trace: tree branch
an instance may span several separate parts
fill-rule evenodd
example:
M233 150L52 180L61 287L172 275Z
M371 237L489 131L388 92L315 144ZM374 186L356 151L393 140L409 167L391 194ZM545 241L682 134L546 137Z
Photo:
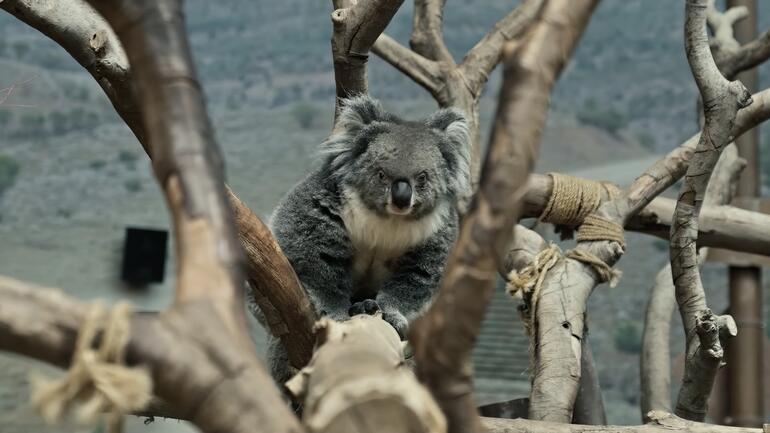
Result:
M717 9L713 0L709 0L707 7L707 22L713 33L711 41L711 48L717 65L727 79L734 79L738 73L757 66L770 58L770 31L767 31L751 42L741 45L734 36L734 24L748 15L748 10L744 7L734 7L722 12Z
M646 414L653 410L671 411L672 407L670 396L670 327L672 315L676 304L675 293L670 262L660 270L653 284L645 315L644 328L640 364L641 406L643 421L647 423ZM731 200L740 172L745 166L745 161L740 158L735 145L731 145L726 148L715 169L713 177L708 187L704 203L711 205L719 205L727 203ZM705 260L708 248L703 248L699 251L698 264L701 265Z
M685 27L685 46L689 64L704 103L705 124L699 142L689 166L677 202L671 233L671 265L677 299L682 317L687 339L687 353L683 381L676 407L676 414L685 418L699 421L704 419L714 378L723 356L719 335L735 335L735 325L730 316L718 317L713 315L707 306L704 292L697 265L697 253L698 217L710 176L724 148L733 138L731 133L738 110L752 103L750 92L739 82L729 82L720 73L709 49L706 21L707 0L687 0Z
M473 94L479 95L490 74L499 62L501 58L503 45L514 38L520 36L529 25L536 19L545 0L525 0L507 15L496 23L493 27L472 49L468 51L458 66L464 75Z
M127 346L126 363L131 366L144 365L150 370L153 380L153 393L171 404L172 412L194 423L205 432L251 432L256 424L267 431L299 433L303 431L296 420L277 395L271 378L261 371L254 356L245 356L238 346L227 344L229 332L219 321L213 319L212 311L201 305L190 305L184 314L197 313L196 320L190 320L176 309L161 314L135 313L131 319L131 338ZM88 306L65 295L57 290L32 285L0 276L0 351L12 352L65 368L69 365L80 326L86 319ZM219 346L214 350L204 341L213 338L221 338Z
M431 396L405 364L401 340L393 327L381 319L381 314L373 316L358 315L345 322L335 322L327 318L322 319L318 324L319 347L309 365L287 383L287 388L298 400L303 401L303 421L313 433L357 433L394 432L441 433L447 431L445 418Z
M409 77L424 88L433 95L439 92L443 80L441 71L437 62L429 60L424 57L405 47L386 34L382 34L376 41L371 50L384 60Z
M368 54L372 46L384 30L404 0L377 0L352 2L348 0L333 0L335 10L332 14L333 31L331 41L336 87L337 102L335 110L335 120L340 108L339 100L367 92L366 66L368 59Z
M541 131L545 121L550 91L586 24L596 1L551 1L543 12L543 16L524 40L510 46L506 56L505 75L496 120L479 187L470 210L464 219L458 240L449 259L439 294L429 311L414 324L411 339L414 345L418 376L428 385L448 419L450 432L476 432L482 430L473 401L469 365L469 355L493 289L495 273L511 238L513 226L521 209L521 198L538 149Z
M37 30L60 45L83 67L90 73L107 95L117 112L147 150L146 140L139 110L130 85L130 75L127 58L121 45L110 26L85 2L78 0L61 0L43 3L35 0L2 0L0 4L0 8Z
M446 0L415 0L414 4L413 23L412 34L410 40L410 45L413 51L427 59L439 62L443 62L454 65L454 60L447 48L444 42L443 33L443 10Z
M48 3L25 0L5 0L0 3L1 8L44 34L66 49L74 59L90 72L102 87L120 116L124 119L149 155L149 145L132 81L132 73L122 46L109 25L86 3L80 0L57 0L52 8ZM238 233L248 257L247 275L252 288L253 298L260 303L260 307L268 316L268 323L274 335L281 336L294 366L300 368L311 358L313 337L312 327L315 317L307 299L291 268L285 266L285 257L274 255L280 252L272 235L254 213L228 189L236 218ZM288 329L293 337L288 338Z

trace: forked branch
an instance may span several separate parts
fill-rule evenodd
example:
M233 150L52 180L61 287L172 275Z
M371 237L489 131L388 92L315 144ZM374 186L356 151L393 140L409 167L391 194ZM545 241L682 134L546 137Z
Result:
M723 338L736 335L735 324L730 316L716 316L708 309L697 263L698 218L711 174L724 148L734 138L731 134L738 110L752 103L750 92L739 82L730 82L722 76L711 54L706 27L707 0L687 0L685 15L685 48L689 64L703 101L705 120L702 133L686 175L677 202L670 240L671 265L677 300L685 329L687 345L684 375L676 406L676 414L684 418L699 421L704 420L714 377L723 360Z
M469 356L488 302L491 296L498 265L511 239L514 224L521 210L521 199L526 189L527 177L534 163L547 110L550 92L558 75L586 25L596 1L552 1L544 8L543 15L524 40L508 47L505 65L505 75L493 132L478 191L468 213L463 221L458 241L450 256L438 297L428 312L414 324L411 338L415 351L418 376L429 387L448 419L450 432L478 432L482 430L473 401L469 362Z

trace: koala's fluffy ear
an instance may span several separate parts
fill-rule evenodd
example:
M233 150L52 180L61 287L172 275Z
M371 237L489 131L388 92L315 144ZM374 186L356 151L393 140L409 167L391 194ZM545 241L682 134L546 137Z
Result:
M341 100L341 110L337 120L338 124L335 128L335 133L322 143L320 148L322 153L326 154L333 168L336 169L354 159L364 148L356 137L368 126L376 122L392 121L396 118L384 110L378 101L366 95L361 95Z
M355 133L370 124L376 121L388 121L392 116L386 112L378 101L366 95L361 95L350 98L341 100L341 109L338 121L343 130L349 133Z
M444 134L445 140L442 140L442 153L447 163L451 175L449 184L455 193L460 195L470 191L471 176L470 171L470 153L471 141L468 122L463 112L456 108L445 108L436 112L425 121L428 126Z

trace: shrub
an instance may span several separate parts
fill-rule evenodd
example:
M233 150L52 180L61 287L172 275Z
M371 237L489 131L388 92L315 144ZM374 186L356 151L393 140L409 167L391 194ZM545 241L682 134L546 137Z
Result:
M623 114L611 107L607 108L600 107L595 101L589 100L580 111L576 114L576 118L582 123L602 129L614 135L620 130L624 128L627 124L627 120Z
M20 170L20 164L15 160L9 156L0 154L0 196L15 183L15 181Z
M642 344L642 332L640 326L635 322L628 320L623 320L616 326L614 334L614 342L616 349L622 352L635 354L640 353Z
M292 108L291 113L294 118L302 129L308 129L312 127L319 111L318 108L311 104L305 103L299 103Z
M124 186L126 190L132 193L135 193L141 191L142 187L142 182L138 179L131 179L124 182Z

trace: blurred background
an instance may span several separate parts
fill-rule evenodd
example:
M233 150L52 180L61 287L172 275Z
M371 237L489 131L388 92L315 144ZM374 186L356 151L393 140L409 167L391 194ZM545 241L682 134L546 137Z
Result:
M127 227L168 230L168 213L143 151L92 78L61 47L0 10L0 246L0 274L64 290L79 299L129 299L140 309L156 310L167 305L172 294L174 266L170 238L164 280L159 283L131 285L120 279ZM225 156L228 181L238 196L265 220L281 196L316 164L317 147L330 131L333 111L334 85L329 45L331 1L232 0L221 2L186 0L187 26L218 141ZM686 63L682 41L683 3L666 0L603 0L554 93L537 172L557 171L627 184L657 157L697 132L695 101L697 92ZM655 274L668 260L667 242L630 233L628 252L619 265L625 274L618 288L599 287L589 303L589 327L610 423L639 424L639 356L644 309ZM527 396L529 384L527 344L514 306L500 288L489 314L475 354L478 401L486 403ZM95 431L74 426L46 428L28 405L28 375L33 370L56 375L54 370L14 355L0 354L0 431L10 433ZM518 2L499 0L448 1L445 12L445 39L457 60ZM370 92L392 111L406 117L424 117L437 107L428 93L372 53L369 72ZM725 265L710 263L703 269L709 304L718 312L727 308L728 280ZM500 82L499 69L490 77L481 106L482 133L487 136ZM407 0L386 31L406 45L411 25L411 2ZM172 432L189 430L183 422L158 420L146 426L134 417L127 428L132 432ZM761 137L763 189L770 187L770 132ZM672 355L678 359L685 347L677 313L672 326ZM759 30L770 29L770 3L759 1ZM264 345L264 331L253 323L253 333L261 351ZM760 89L770 83L770 69L760 69ZM765 295L765 320L767 324L769 295Z

